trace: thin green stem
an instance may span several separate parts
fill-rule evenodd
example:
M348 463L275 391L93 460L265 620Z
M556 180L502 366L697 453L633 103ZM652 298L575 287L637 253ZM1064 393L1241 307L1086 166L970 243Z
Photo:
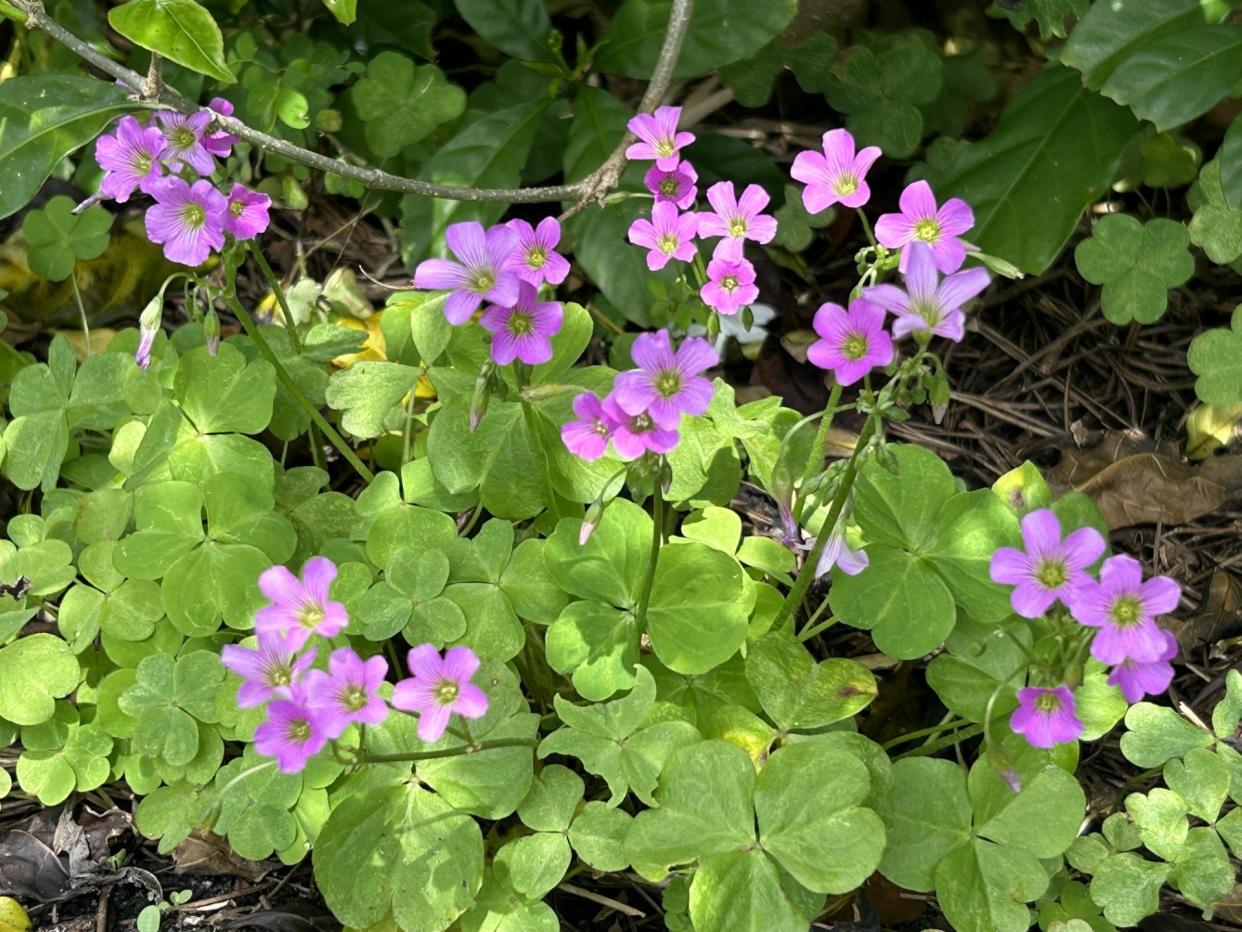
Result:
M332 425L322 414L303 394L259 330L254 320L231 290L226 301L264 358L273 365L277 378L299 405L358 474L368 484L374 480L374 475Z
M302 352L302 345L296 329L296 325L282 285L259 248L255 239L251 239L247 243L249 252L256 262L263 276L281 309L285 328L288 333L294 352L300 356Z
M647 613L660 552L663 540L664 504L658 469L654 484L653 499L653 530L650 556L640 595L637 611L638 624L645 626Z
M830 430L838 408L843 389L841 384L834 380L827 403L823 412L813 446L803 470L800 486L804 488L815 474L822 468L824 459L824 450Z
M358 762L364 764L418 761L453 757L495 749L523 747L535 748L539 742L533 739L508 738L476 742L461 747L419 752L402 752L383 754L375 754L363 753L358 756Z
M802 632L797 635L798 639L804 642L808 640L837 623L838 619L833 615L816 625L817 618L828 608L828 601L824 600L812 614Z
M925 737L938 735L943 732L957 730L968 727L973 724L960 719L953 720L951 712L946 718L936 725L903 734L886 742L882 746L885 750Z
M928 756L938 752L944 748L979 735L984 731L984 725L971 724L968 726L955 731L931 744L926 744L898 755L892 759L899 760L907 757L922 756Z
M847 462L836 494L815 543L804 562L773 623L773 627L780 628L801 604L814 578L818 562L844 509L846 501L856 478L860 457L866 449L875 430L875 422L869 418L859 436L854 450Z
M864 211L861 209L856 209L856 213L860 220L862 226L870 244L874 249L878 246L877 241L874 235L870 224Z
M89 357L92 353L89 325L87 315L76 278L76 267L74 271L69 277L77 306L79 310L85 345L85 355Z

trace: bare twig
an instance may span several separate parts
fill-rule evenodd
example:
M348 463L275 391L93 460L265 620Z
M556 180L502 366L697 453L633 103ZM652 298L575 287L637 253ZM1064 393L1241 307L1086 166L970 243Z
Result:
M439 184L395 175L378 169L361 167L318 153L256 130L239 120L210 111L217 125L243 140L296 162L359 182L369 188L458 201L502 203L536 203L569 200L581 205L600 200L615 187L625 164L624 151L631 138L628 134L603 164L584 179L570 184L537 187L488 189ZM114 61L58 24L45 10L42 0L12 0L12 4L26 16L26 28L40 29L93 66L117 79L148 103L188 112L205 109L158 82L154 81ZM657 63L638 110L649 113L660 103L670 87L693 10L693 0L673 0L669 21Z

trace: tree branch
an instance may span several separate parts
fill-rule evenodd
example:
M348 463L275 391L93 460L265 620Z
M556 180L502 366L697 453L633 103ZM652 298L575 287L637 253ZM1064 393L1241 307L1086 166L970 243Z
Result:
M358 182L373 190L387 190L455 201L503 203L534 203L573 200L580 205L600 200L616 186L625 165L624 150L633 138L628 133L607 160L586 178L570 184L538 187L485 189L439 184L400 176L372 168L363 168L301 147L254 129L237 119L210 112L220 128L260 148L276 153L287 159ZM109 58L58 24L45 10L42 0L10 0L26 17L26 28L40 29L93 66L119 80L148 104L176 109L187 113L205 108L173 91ZM693 10L693 0L673 0L670 18L655 69L639 106L640 112L651 112L661 102L670 87Z

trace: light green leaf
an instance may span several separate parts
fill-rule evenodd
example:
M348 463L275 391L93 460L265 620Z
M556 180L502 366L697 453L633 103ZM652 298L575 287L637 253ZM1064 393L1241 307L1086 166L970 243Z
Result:
M108 12L108 22L118 33L140 46L192 70L229 84L237 81L224 58L222 34L210 12L194 0L129 0Z
M744 597L744 572L735 559L703 544L692 542L665 548L660 552L647 615L647 628L656 656L669 668L682 674L701 674L722 663L735 653L746 639L749 607Z
M630 865L624 846L624 841L633 817L622 809L612 808L600 801L589 801L575 818L568 833L569 840L578 856L596 870L607 871L623 870Z
M1130 762L1144 768L1158 766L1173 758L1182 756L1192 749L1209 747L1213 742L1212 735L1197 728L1172 709L1142 702L1131 707L1124 720L1128 731L1120 738L1121 751Z
M494 859L493 870L497 877L508 883L517 892L528 899L538 900L561 882L573 856L568 841L560 832L539 832L534 834L520 837L504 845Z
M1242 208L1242 117L1235 117L1226 133L1220 151L1221 181L1226 200L1229 206L1235 208Z
M66 642L51 634L37 633L19 639L0 649L0 717L18 725L37 725L51 718L55 709L54 699L68 695L77 687L81 674L79 663Z
M584 545L578 545L581 519L562 519L548 540L545 549L545 560L549 571L559 586L570 594L628 609L636 606L638 594L650 553L652 532L651 519L640 506L626 499L619 498L609 503L596 529Z
M747 680L754 689L765 711L782 730L809 730L853 716L872 702L877 692L874 676L857 661L835 658L816 663L807 650L789 631L768 632L748 649L745 665Z
M1242 208L1231 206L1226 196L1222 182L1223 169L1221 159L1217 158L1205 165L1187 195L1187 203L1194 214L1189 225L1191 241L1202 249L1211 261L1221 265L1231 263L1242 254Z
M1215 822L1230 789L1230 775L1227 765L1211 750L1196 748L1187 752L1182 759L1172 759L1165 764L1163 774L1166 785L1181 798L1189 812L1209 823Z
M276 385L274 369L266 360L256 359L248 363L240 350L228 343L219 345L217 356L212 357L204 346L196 348L181 356L175 376L175 392L184 412L200 434L235 432L246 434L259 434L270 422Z
M1190 830L1186 841L1176 860L1170 882L1191 902L1208 912L1212 910L1214 904L1225 899L1235 887L1235 870L1217 832L1208 827L1195 827Z
M874 458L864 464L855 483L853 517L868 541L909 549L919 548L936 534L936 514L956 491L954 478L943 461L930 450L910 444L897 444L889 447L894 461L890 469Z
M893 766L893 787L891 815L887 817L888 843L878 870L899 887L917 891L931 891L935 886L935 867L946 855L969 841L972 815L966 787L966 776L961 767L951 761L922 757L899 760Z
M981 759L971 769L968 784L974 810L978 834L1008 847L1022 849L1040 858L1051 858L1063 853L1076 837L1084 815L1086 802L1083 790L1074 776L1055 765L1044 766L1032 776L1023 775L1021 790L1016 793L995 773L989 760Z
M1092 899L1103 908L1104 917L1117 926L1135 925L1142 919L1158 911L1160 899L1160 890L1171 870L1170 865L1149 861L1130 853L1120 853L1106 858L1094 875L1089 888Z
M536 776L527 795L518 808L518 817L527 827L540 832L563 832L570 827L578 804L582 799L585 786L583 780L574 772L560 765L552 764L544 767Z
M1147 794L1132 793L1126 799L1126 808L1138 829L1144 845L1163 860L1174 860L1184 847L1189 829L1186 804L1178 794L1162 787L1156 787Z
M937 900L952 928L961 932L1025 932L1031 924L1030 911L1025 904L1038 898L1048 886L1048 877L1036 857L1022 849L998 845L981 838L976 838L949 853L935 868Z
M779 868L761 850L744 850L721 853L704 858L695 873L691 884L689 910L696 929L727 929L733 932L804 932L810 920L785 890Z
M638 661L640 628L632 613L595 602L577 600L566 607L548 629L546 636L546 652L548 664L559 673L570 674L575 690L585 698L594 701L606 699L617 691L630 688L634 682L634 667Z

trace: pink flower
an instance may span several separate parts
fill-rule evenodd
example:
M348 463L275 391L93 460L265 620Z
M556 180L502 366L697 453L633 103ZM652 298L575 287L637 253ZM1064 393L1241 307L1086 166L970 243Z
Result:
M664 268L671 258L689 262L694 256L696 251L693 243L698 227L697 215L691 212L680 214L673 203L665 201L653 204L652 219L639 218L632 223L627 233L630 243L649 249L646 261L649 269L654 271Z
M820 368L832 371L838 383L847 386L857 382L874 368L884 366L893 360L894 351L891 338L884 328L885 311L864 298L856 298L850 304L848 311L835 303L825 303L816 311L812 326L821 338L809 347L807 353L808 360Z
M570 263L555 250L561 236L560 223L553 217L546 217L534 229L527 221L516 219L508 222L507 227L517 235L516 243L505 265L505 269L516 274L525 281L537 287L544 282L557 286L569 275Z
M407 663L412 677L398 681L393 690L392 705L401 710L420 713L417 729L419 737L426 742L435 742L443 735L454 713L473 720L482 717L488 709L488 697L479 687L469 682L480 666L479 658L469 647L450 648L442 657L433 645L429 643L417 646L409 651Z
M851 548L847 543L845 537L845 520L839 520L837 525L832 531L816 566L815 575L817 579L826 574L835 566L844 574L852 576L857 575L869 566L869 558L865 551Z
M614 423L607 415L598 397L593 392L584 392L575 397L572 406L578 420L568 422L561 427L561 434L564 445L572 453L585 461L592 462L603 456L614 429Z
M1072 692L1064 685L1053 688L1026 687L1018 690L1019 707L1011 714L1010 727L1014 732L1023 735L1031 746L1046 749L1058 744L1076 740L1083 730L1083 725L1075 713L1075 700Z
M807 184L801 193L805 210L813 214L821 212L836 203L851 208L860 208L868 202L871 193L865 177L870 168L882 153L878 147L869 146L856 153L856 143L851 133L843 129L827 131L822 138L822 153L810 151L801 152L795 157L791 171L792 178Z
M1017 614L1026 618L1036 618L1044 614L1058 600L1072 609L1079 592L1091 582L1085 570L1104 553L1106 543L1102 535L1092 527L1082 527L1062 539L1060 521L1050 509L1040 509L1023 516L1021 527L1025 551L1007 547L998 549L991 559L990 574L993 581L1016 586L1011 595L1011 604Z
M660 427L647 412L631 416L622 409L613 392L602 401L603 416L613 424L612 439L616 453L623 460L630 461L638 458L647 452L662 454L670 452L679 442L679 431Z
M201 111L188 115L171 111L158 111L155 116L167 143L162 154L163 161L174 169L180 164L186 165L202 176L210 176L215 168L215 160L204 144L204 135L214 116L210 111Z
M337 574L336 565L326 557L318 556L305 561L300 581L284 566L271 566L260 575L258 583L261 593L273 603L259 609L255 616L255 628L259 634L276 632L286 637L291 650L299 650L313 634L328 638L340 633L348 623L348 617L343 604L329 599L329 588Z
M235 183L231 189L224 218L224 231L239 240L249 240L266 230L270 222L269 211L271 201L269 195L249 190L243 185Z
M235 136L222 130L217 130L205 136L202 142L204 148L213 155L223 159L228 157L233 146L237 141ZM209 102L208 107L214 113L225 116L231 116L234 112L233 104L225 98L216 97Z
M389 708L377 692L388 671L388 663L381 654L364 660L350 648L344 647L334 651L329 658L329 671L313 670L307 675L305 689L310 706L317 716L320 727L328 739L338 739L351 724L380 724L387 718Z
M527 364L536 365L549 361L554 353L549 339L561 330L563 316L562 304L556 302L539 302L537 287L523 280L519 287L519 296L513 308L493 305L486 308L480 320L481 325L494 335L491 348L492 359L499 365L506 365L516 358Z
M267 708L267 720L258 726L254 735L254 747L262 755L276 758L280 772L295 773L304 769L308 760L325 746L327 738L318 717L309 704L303 686L299 684L291 688L289 697L271 702Z
M626 127L642 141L630 145L626 150L626 158L632 160L655 160L656 167L664 171L669 171L676 167L680 159L680 149L692 143L696 137L688 132L677 132L677 126L681 113L681 107L662 106L656 109L654 114L639 114L629 120Z
M226 668L242 677L243 682L238 691L236 699L239 708L257 707L273 697L289 698L291 687L300 681L303 675L313 662L316 654L314 649L300 655L279 632L266 631L259 634L257 649L234 644L224 645L221 650L221 662Z
M919 241L930 246L936 267L945 274L957 271L965 259L965 244L957 237L975 225L972 209L960 198L951 198L938 208L928 182L920 180L906 187L899 198L900 213L883 214L876 222L875 233L879 243L890 249L901 249L899 270L905 273L912 246Z
M468 221L449 225L445 232L445 242L459 261L428 259L418 265L413 280L414 287L425 290L446 290L451 292L444 305L445 316L452 325L459 325L468 321L484 300L500 306L512 306L517 302L519 277L504 267L517 240L517 234L504 226L493 226L485 232L478 222Z
M956 342L963 338L965 316L961 307L985 289L991 279L984 268L975 268L950 274L941 281L930 249L920 243L914 243L911 249L906 271L906 291L891 284L881 284L864 289L863 296L895 315L892 331L894 336L899 338L916 331L928 331Z
M671 202L682 210L687 210L692 206L697 196L697 172L691 163L682 161L670 170L663 170L656 166L649 169L644 177L644 184L654 196L656 202Z
M1106 559L1101 566L1098 582L1088 579L1078 590L1070 607L1073 615L1081 624L1098 629L1091 645L1091 656L1108 665L1120 664L1127 660L1150 663L1162 660L1167 648L1164 632L1156 625L1155 617L1173 611L1180 600L1180 586L1168 576L1159 576L1143 581L1141 564L1130 556L1118 555Z
M758 184L747 185L739 200L735 195L733 182L721 181L708 188L706 196L714 211L698 213L698 235L703 238L717 236L724 238L717 247L716 254L718 258L741 258L745 239L749 239L761 244L770 242L776 234L777 224L774 217L761 213L770 201L769 196Z
M151 191L157 202L146 211L145 220L147 235L152 242L164 245L163 253L169 260L193 267L201 265L213 251L221 249L224 243L224 227L227 204L226 198L208 181L199 179L192 186L176 175L155 180Z
M1136 703L1147 695L1159 695L1168 689L1174 674L1173 668L1169 662L1176 656L1178 649L1177 639L1169 632L1161 630L1163 649L1157 660L1145 662L1132 659L1125 659L1113 669L1107 681L1111 685L1118 686L1129 703Z
M120 119L114 133L100 136L96 142L95 152L97 163L106 171L99 185L100 193L121 203L126 202L136 189L150 194L154 183L163 175L160 157L166 144L163 134L155 127L143 127L134 117L126 115Z
M718 363L717 353L707 341L698 337L686 338L674 354L668 330L641 333L635 340L631 350L632 358L639 368L617 373L612 396L624 412L631 417L646 413L657 426L673 431L679 426L682 414L701 415L707 411L713 394L713 384L700 374Z
M754 267L747 259L712 258L707 267L708 282L701 287L700 296L704 303L724 315L736 314L740 308L751 304L757 299L759 291L755 285L756 275Z

